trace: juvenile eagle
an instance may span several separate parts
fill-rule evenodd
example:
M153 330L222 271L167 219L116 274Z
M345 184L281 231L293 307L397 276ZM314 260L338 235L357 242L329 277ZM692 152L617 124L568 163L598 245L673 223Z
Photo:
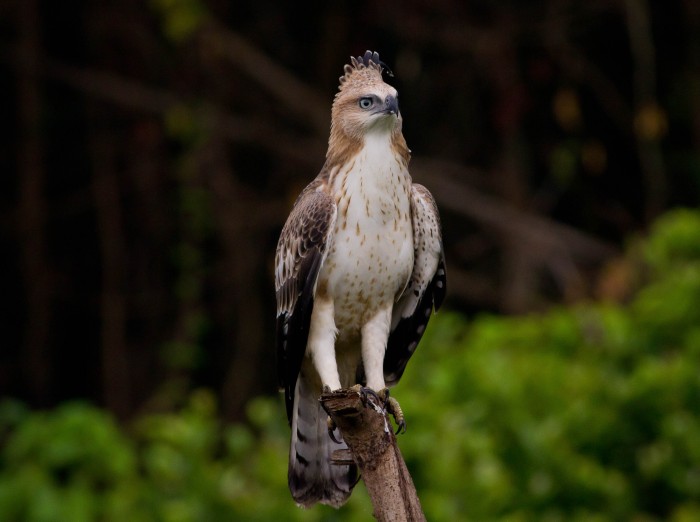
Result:
M353 57L345 67L333 104L329 144L324 165L317 177L300 194L283 228L276 251L275 278L277 305L277 349L280 383L285 393L287 415L292 428L288 480L292 495L298 504L307 507L319 502L338 507L346 501L357 479L355 465L334 465L329 461L333 450L343 448L329 438L327 418L318 400L324 385L333 390L360 384L382 394L399 380L424 331L433 310L439 308L447 290L439 216L434 198L425 187L412 183L408 170L410 152L404 139L396 89L382 81L383 65L378 54L367 51L363 57Z

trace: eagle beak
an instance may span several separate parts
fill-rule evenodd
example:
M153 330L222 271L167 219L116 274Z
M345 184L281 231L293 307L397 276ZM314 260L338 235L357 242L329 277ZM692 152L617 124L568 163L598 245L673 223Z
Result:
M386 114L390 114L399 115L399 110L398 101L396 97L389 95L385 100L383 112Z

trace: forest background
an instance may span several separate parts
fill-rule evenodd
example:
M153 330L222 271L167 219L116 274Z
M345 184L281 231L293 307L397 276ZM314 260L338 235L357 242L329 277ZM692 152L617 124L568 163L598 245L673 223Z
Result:
M692 0L546 1L331 2L303 5L272 1L172 0L6 0L0 4L0 168L0 333L0 520L365 520L372 511L361 485L343 510L298 510L286 491L287 428L275 376L273 258L278 234L296 196L323 165L333 94L348 56L376 49L396 75L388 80L399 90L413 178L433 191L441 210L448 271L448 298L395 392L406 412L410 431L399 439L429 520L700 520L700 247L700 140L700 4Z

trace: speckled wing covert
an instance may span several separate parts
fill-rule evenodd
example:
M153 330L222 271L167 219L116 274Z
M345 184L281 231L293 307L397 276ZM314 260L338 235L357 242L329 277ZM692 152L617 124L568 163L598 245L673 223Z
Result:
M331 234L334 229L337 213L335 202L329 195L319 190L320 182L314 181L299 196L283 228L277 247L275 261L275 280L277 309L276 340L278 372L281 386L284 390L287 415L291 424L295 387L301 366L307 342L317 278L320 269L326 257Z
M438 310L444 299L446 291L446 275L439 215L434 198L426 188L418 184L412 184L411 202L414 248L414 266L409 283L393 309L391 330L384 359L384 373L387 386L396 384L404 372L407 362L413 354L425 330L433 310Z

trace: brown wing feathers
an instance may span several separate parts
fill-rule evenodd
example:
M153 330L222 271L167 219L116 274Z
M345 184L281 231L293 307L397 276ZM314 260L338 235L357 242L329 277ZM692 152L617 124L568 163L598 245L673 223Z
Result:
M335 202L326 194L318 191L316 182L311 184L299 197L282 231L276 254L276 275L277 317L276 334L278 374L280 385L284 390L288 420L291 422L295 386L305 351L313 306L315 287L318 273L327 253L327 243L335 222L336 212Z
M413 184L411 205L414 234L414 267L409 284L395 306L392 321L392 329L387 344L384 361L384 372L386 384L390 386L396 384L402 375L408 361L413 354L422 337L433 310L438 310L444 299L446 291L446 275L438 209L433 197L426 188L418 184Z

